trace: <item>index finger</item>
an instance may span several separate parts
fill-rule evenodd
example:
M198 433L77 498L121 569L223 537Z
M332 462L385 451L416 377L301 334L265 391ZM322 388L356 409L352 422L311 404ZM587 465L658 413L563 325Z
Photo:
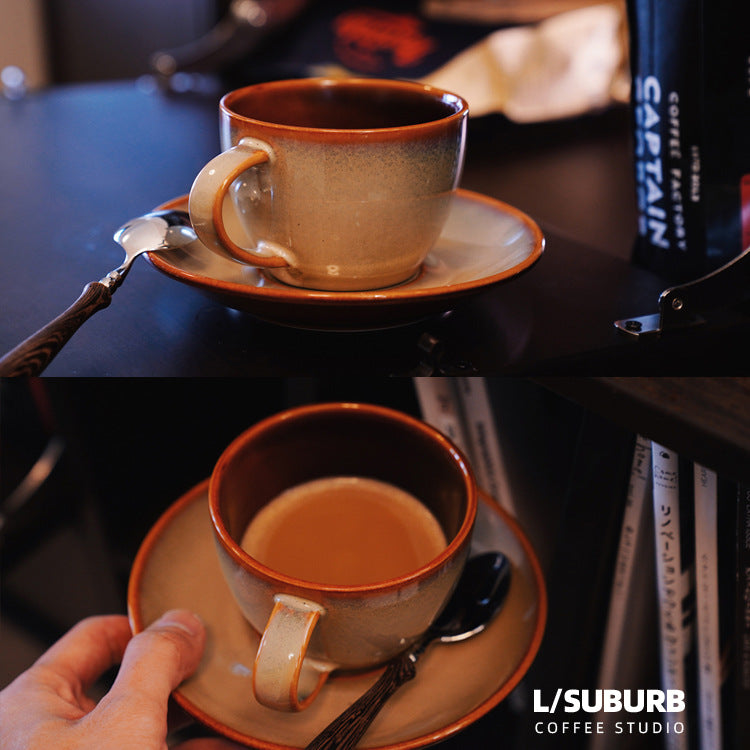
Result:
M123 615L107 615L87 618L76 625L39 658L34 666L45 667L64 677L70 684L79 683L84 690L91 686L108 669L121 662L126 647L132 635L128 619Z

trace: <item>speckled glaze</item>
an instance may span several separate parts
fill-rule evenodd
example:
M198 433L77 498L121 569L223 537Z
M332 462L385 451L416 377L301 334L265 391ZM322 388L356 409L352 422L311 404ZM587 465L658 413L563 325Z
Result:
M250 265L270 266L269 273L287 284L334 292L384 288L411 279L442 231L462 169L468 107L460 97L425 85L403 81L347 79L307 79L264 83L230 92L220 101L221 153L199 173L190 194L190 216L201 240L211 248ZM224 225L224 217L236 210L249 241L234 239Z
M238 437L221 456L212 474L209 491L209 506L216 537L219 563L234 597L248 622L264 637L255 663L255 696L261 703L283 710L297 710L310 704L332 669L363 669L381 664L410 645L425 631L450 595L465 562L476 511L476 488L473 476L461 453L441 434L420 421L396 411L366 404L323 404L294 409L264 420ZM262 565L240 548L239 541L253 513L286 488L317 477L334 476L369 476L400 486L425 503L440 522L449 545L423 568L404 576L374 584L351 586L312 583L286 576ZM296 655L296 665L289 666L288 652Z

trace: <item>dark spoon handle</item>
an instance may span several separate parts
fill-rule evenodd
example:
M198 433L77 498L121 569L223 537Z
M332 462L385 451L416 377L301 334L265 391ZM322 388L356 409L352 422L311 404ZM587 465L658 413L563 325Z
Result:
M311 743L306 746L306 750L347 750L354 748L385 703L398 688L416 675L415 661L412 657L413 652L409 651L390 662L376 683L354 703L329 724Z
M32 376L40 374L82 324L96 312L110 304L114 290L100 282L91 282L85 286L79 298L59 316L22 342L0 359L0 377Z

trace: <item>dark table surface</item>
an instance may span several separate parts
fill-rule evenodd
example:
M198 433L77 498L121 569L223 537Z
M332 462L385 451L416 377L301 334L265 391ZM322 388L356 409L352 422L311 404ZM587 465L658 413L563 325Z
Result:
M649 344L635 343L614 330L614 320L654 312L665 280L629 262L636 218L627 109L621 108L571 121L515 126L498 117L471 121L462 187L498 198L528 213L543 229L548 244L540 261L523 275L457 304L452 312L389 330L355 333L312 332L282 327L227 308L197 290L168 278L140 258L109 306L88 320L45 371L48 376L182 376L356 374L395 375L432 374L645 373L733 370L737 326L673 336ZM16 101L0 100L0 352L6 352L68 307L88 282L98 280L122 261L122 250L111 238L118 225L188 191L196 173L218 150L217 94L166 95L126 81L52 88Z

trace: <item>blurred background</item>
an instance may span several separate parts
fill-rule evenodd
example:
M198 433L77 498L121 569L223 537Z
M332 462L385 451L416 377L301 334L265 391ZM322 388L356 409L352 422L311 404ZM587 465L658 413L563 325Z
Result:
M577 55L593 54L602 79L599 105L627 97L624 0L387 0L359 3L324 0L116 0L104 3L93 0L2 0L0 7L0 63L6 89L12 88L20 72L28 89L66 83L134 78L154 72L161 76L181 75L177 87L199 85L185 75L220 75L225 84L263 78L321 73L348 73L423 78L499 29L526 26L569 12L606 7L605 14L579 15L554 35L562 42L553 61L557 76L564 74L565 38L573 44ZM532 56L546 77L550 75L542 46L535 44L534 55L517 55L525 67ZM530 47L529 39L517 35L512 42L504 41L503 46L516 53ZM506 76L515 75L500 51L493 63ZM458 73L466 73L466 60Z
M314 75L364 75L422 80L461 94L470 102L471 131L463 187L508 201L546 225L624 260L630 260L635 232L635 194L630 137L628 44L625 0L375 0L353 3L339 0L79 0L0 0L0 91L11 100L36 90L75 87L97 91L113 80L146 92L163 92L210 106L229 89L263 80ZM582 207L594 201L596 210Z
M208 31L216 22L227 4L213 0L114 0L104 3L93 0L3 0L0 4L0 69L14 64L24 71L29 87L36 88L53 84L134 77L148 71L149 54L162 47L180 45L196 39Z

